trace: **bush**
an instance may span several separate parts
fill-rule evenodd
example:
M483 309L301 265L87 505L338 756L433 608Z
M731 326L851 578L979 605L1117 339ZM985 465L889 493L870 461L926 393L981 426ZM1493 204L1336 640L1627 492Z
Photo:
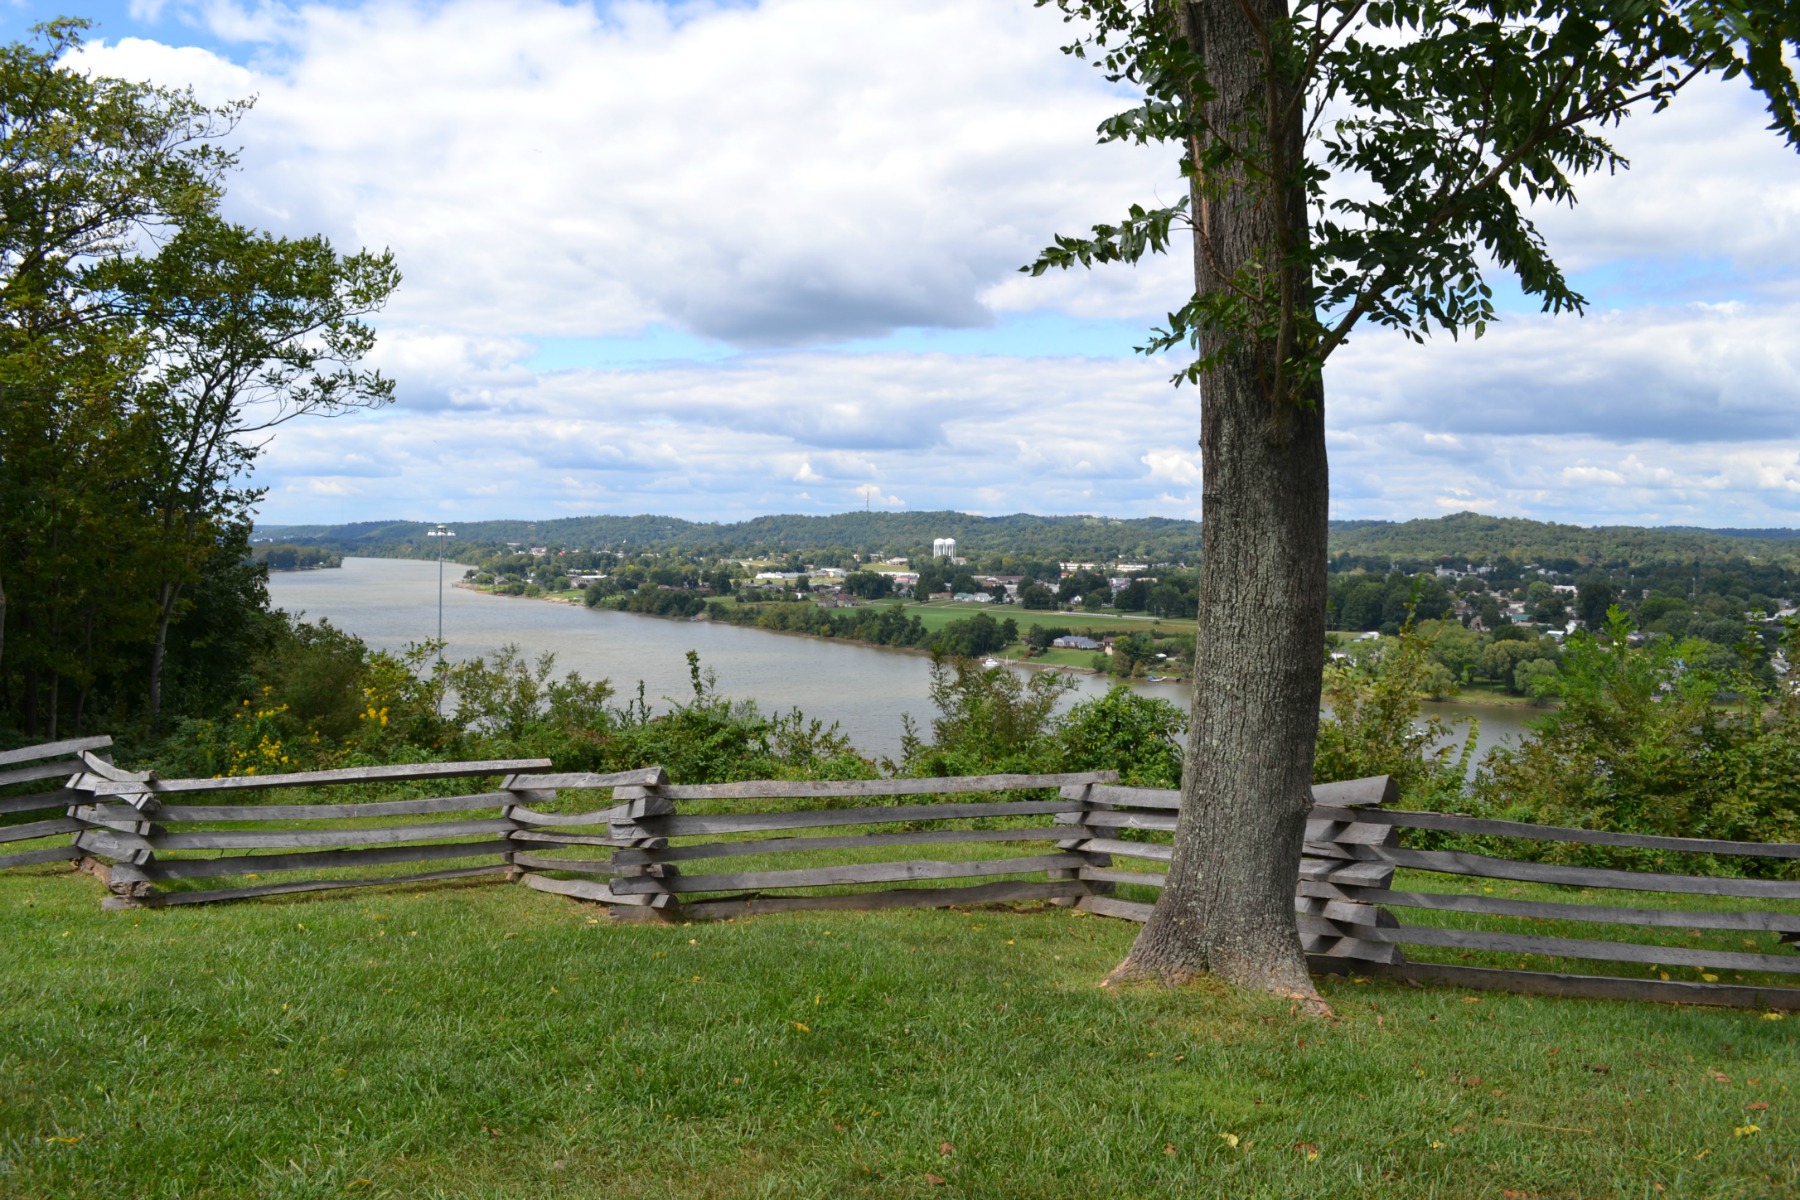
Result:
M1765 690L1747 665L1722 671L1694 666L1706 647L1667 638L1653 639L1639 650L1627 645L1631 621L1615 605L1604 634L1575 634L1568 641L1554 689L1563 705L1535 723L1535 735L1513 750L1493 753L1476 782L1475 794L1484 811L1505 817L1578 827L1657 835L1755 841L1800 841L1796 797L1800 791L1800 701L1791 689ZM1696 856L1561 845L1546 848L1543 855L1554 860L1692 871L1708 869ZM1734 873L1800 875L1795 860L1742 859L1712 863L1709 868ZM1726 690L1743 697L1736 709L1718 703Z
M1324 699L1328 714L1321 719L1315 753L1314 780L1324 782L1384 774L1395 777L1406 805L1437 809L1453 807L1460 801L1478 730L1473 720L1459 747L1439 744L1454 736L1454 727L1437 716L1421 719L1420 697L1432 686L1433 669L1445 670L1430 657L1430 646L1408 624L1392 639L1361 659L1331 661L1325 668Z
M1123 684L1111 688L1105 696L1080 702L1055 722L1053 737L1058 749L1055 769L1062 771L1118 770L1121 782L1133 786L1168 788L1179 787L1183 759L1181 737L1187 720L1177 706L1163 699L1143 696Z

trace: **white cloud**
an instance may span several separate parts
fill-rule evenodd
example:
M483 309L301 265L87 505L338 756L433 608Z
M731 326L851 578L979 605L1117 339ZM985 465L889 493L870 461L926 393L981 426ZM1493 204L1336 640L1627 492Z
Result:
M356 7L133 0L139 18L203 24L231 53L130 38L86 52L95 69L194 87L207 98L261 97L240 130L244 169L230 193L233 216L291 234L327 230L340 245L393 246L407 280L383 322L377 362L400 382L395 409L284 429L261 464L271 522L448 512L469 516L647 510L710 518L869 506L1193 515L1200 505L1197 392L1169 388L1170 360L826 352L824 345L908 325L977 327L1013 312L1156 321L1187 293L1185 252L1132 269L1025 278L1015 270L1052 236L1116 217L1129 202L1180 194L1169 157L1159 151L1093 146L1093 125L1119 104L1098 73L1057 53L1067 28L1025 0L858 5L829 0L593 5L542 0L373 0ZM1539 213L1554 252L1628 304L1583 320L1510 317L1479 342L1410 344L1363 331L1327 368L1335 516L1407 516L1462 507L1566 519L1799 524L1800 158L1780 146L1740 83L1698 86L1664 115L1633 118L1615 137L1636 168L1581 184L1582 206ZM540 340L623 335L673 329L756 349L722 361L653 362L622 370L532 370Z
M480 397L285 430L262 465L269 521L373 519L432 508L447 496L449 509L467 518L600 511L663 512L699 519L734 519L781 511L841 511L869 506L1192 516L1200 506L1202 476L1193 443L1198 396L1169 388L1164 363L810 352L748 357L724 368L683 365L624 372L572 371L484 389ZM1610 416L1585 428L1529 419L1543 411L1527 405L1508 429L1458 430L1452 447L1432 428L1447 412L1483 403L1484 397L1432 391L1362 414L1348 399L1329 411L1335 517L1403 517L1462 508L1563 520L1763 525L1800 524L1800 440L1731 435L1696 444L1617 430ZM358 491L335 505L307 493L308 481L321 475ZM1526 393L1551 388L1558 359L1542 356L1544 379L1516 377ZM1595 391L1596 412L1628 411L1633 398ZM1328 383L1339 396L1368 383L1345 372ZM844 417L845 397L883 396Z
M899 325L978 326L993 320L988 304L1026 308L1052 300L1051 281L1030 284L1014 274L1055 233L1113 217L1174 169L1168 154L1094 147L1093 126L1119 103L1096 71L1057 53L1066 28L1027 3L864 6L825 0L769 0L761 5L624 3L604 9L534 0L460 0L431 6L381 0L356 8L211 5L204 14L219 37L276 42L241 69L205 52L134 40L90 50L89 62L107 72L192 84L213 99L257 93L232 204L243 217L287 231L328 230L338 241L393 246L408 277L392 316L468 334L583 336L632 332L656 321L743 344L785 344L882 333ZM1101 284L1144 312L1143 277L1120 271ZM1086 282L1053 281L1061 296Z

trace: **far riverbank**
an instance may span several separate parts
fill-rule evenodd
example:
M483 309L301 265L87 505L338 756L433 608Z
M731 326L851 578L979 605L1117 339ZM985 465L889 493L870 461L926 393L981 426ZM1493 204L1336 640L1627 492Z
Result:
M838 723L866 754L897 755L905 714L927 729L935 712L929 700L929 660L926 656L831 639L774 636L771 631L717 623L659 619L568 603L530 604L454 586L445 578L443 626L449 658L492 656L502 645L515 644L527 655L556 654L556 670L610 681L621 697L634 693L640 679L651 703L689 695L685 651L696 650L726 696L755 700L766 709L799 708L812 716ZM329 621L378 649L397 651L437 635L438 565L430 560L348 558L341 569L271 575L270 592L278 607ZM1480 722L1478 753L1516 739L1539 710L1481 702L1425 704L1425 711L1452 720L1474 718ZM1192 695L1187 684L1138 680L1133 687L1186 708ZM1113 681L1110 677L1072 672L1075 699L1103 694Z

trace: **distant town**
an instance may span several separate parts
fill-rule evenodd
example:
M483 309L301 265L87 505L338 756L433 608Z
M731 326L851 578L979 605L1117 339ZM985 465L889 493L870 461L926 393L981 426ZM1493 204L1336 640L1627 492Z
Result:
M429 530L364 546L317 535L306 543L260 542L255 553L274 570L329 566L344 552L406 557L445 555L458 566L458 585L496 595L548 599L667 618L712 621L897 648L1161 681L1191 674L1199 572L1189 561L1154 556L1054 557L996 547L995 531L1020 518L1003 518L975 528L974 548L957 536L922 537L911 551L832 546L739 553L694 544L705 527L671 525L662 545L573 545L550 540L484 540L475 526L462 536L432 538ZM1721 668L1740 664L1768 681L1787 676L1800 568L1787 531L1733 532L1576 529L1465 515L1428 522L1356 524L1336 535L1326 610L1332 660L1353 667L1405 629L1427 642L1433 665L1422 685L1427 694L1543 704L1554 694L1566 638L1623 620L1633 646L1660 638L1688 644L1687 660ZM1042 525L1014 529L1023 543L1092 538L1094 525L1034 517ZM1155 542L1127 522L1100 526L1144 546ZM1501 537L1518 551L1477 553Z

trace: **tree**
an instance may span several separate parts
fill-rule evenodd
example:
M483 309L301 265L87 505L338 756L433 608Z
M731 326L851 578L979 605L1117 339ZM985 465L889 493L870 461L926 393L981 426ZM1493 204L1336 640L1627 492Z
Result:
M339 255L322 235L292 240L261 233L204 213L190 217L154 257L123 260L96 274L115 302L142 323L150 364L140 402L157 443L146 497L161 539L158 560L165 568L156 587L157 625L150 656L148 709L153 720L159 711L168 632L186 590L220 543L219 528L249 521L251 507L262 493L242 485L270 430L300 416L333 416L390 402L394 382L359 366L376 341L374 331L359 318L382 308L400 280L391 252Z
M1617 592L1607 580L1589 580L1578 585L1575 608L1577 615L1586 629L1593 631L1606 629L1608 609L1616 602Z
M36 27L37 43L0 46L0 563L11 593L0 615L5 634L0 693L28 730L55 733L66 680L78 694L73 713L79 723L91 685L142 637L147 610L132 581L153 556L151 525L141 512L139 486L152 466L149 428L133 407L145 350L131 322L94 295L91 273L133 252L141 235L211 209L233 157L213 143L233 127L245 105L202 106L191 94L97 76L64 65L80 44L85 21L61 20Z
M245 478L268 430L297 415L333 413L386 401L393 385L359 366L375 336L358 318L380 307L399 279L388 255L337 255L323 238L281 239L226 223L216 213L232 155L214 144L234 127L248 103L203 107L191 94L97 76L65 65L86 23L60 20L37 28L38 44L0 47L0 561L12 586L1 620L0 700L30 731L55 730L65 708L79 725L97 681L118 697L126 678L148 678L148 713L161 709L171 646L211 661L187 663L186 686L195 693L217 690L225 670L263 636L263 568L248 564L249 509L258 495ZM190 611L200 614L186 636L176 627Z
M1800 145L1800 91L1785 53L1800 41L1800 13L1778 0L1555 1L1531 6L1504 0L1042 0L1084 26L1069 52L1092 57L1110 79L1136 88L1142 100L1100 125L1101 140L1177 145L1187 195L1076 237L1058 236L1028 271L1137 260L1168 249L1178 228L1193 231L1194 292L1143 349L1196 351L1175 380L1200 385L1204 522L1195 672L1208 686L1196 688L1169 881L1115 980L1142 976L1176 983L1203 972L1319 1005L1296 930L1293 902L1318 722L1326 592L1327 468L1322 367L1360 324L1373 321L1418 342L1433 331L1482 333L1495 314L1484 272L1490 262L1507 270L1552 313L1583 309L1525 210L1529 202L1573 202L1576 177L1627 165L1601 135L1632 110L1661 108L1699 75L1745 76L1766 97L1774 129ZM1334 174L1357 180L1337 196L1326 187Z
M878 600L891 595L893 591L892 576L886 573L871 571L856 571L847 575L844 586L846 590L863 599Z

